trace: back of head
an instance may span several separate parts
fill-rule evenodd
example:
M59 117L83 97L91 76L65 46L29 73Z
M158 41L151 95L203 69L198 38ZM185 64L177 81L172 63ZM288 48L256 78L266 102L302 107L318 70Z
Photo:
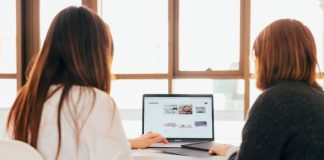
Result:
M317 58L315 41L312 34L308 28L299 21L291 19L282 19L275 21L262 30L256 39L253 46L256 59L256 63L257 87L261 89L265 89L269 87L273 84L283 80L302 81L316 88L321 88L316 81L316 74Z
M38 66L33 68L31 74L38 74L34 72L46 72L49 74L44 74L48 80L52 80L52 83L69 83L78 85L95 87L104 91L109 92L110 86L110 68L113 51L113 45L111 36L108 27L96 13L84 7L68 7L60 12L54 19L49 29L41 52L37 62L41 67ZM34 75L30 75L31 79Z
M60 113L63 101L67 96L70 89L73 85L87 86L97 88L105 92L109 93L110 89L111 64L113 53L113 44L110 32L108 27L100 17L94 12L84 7L68 7L60 12L53 20L46 36L44 44L41 51L33 65L26 84L19 93L13 105L8 118L7 126L12 132L14 139L26 142L36 148L39 128L44 103L48 97L48 91L51 85L56 84L63 86L63 90L60 98L58 110L59 148L61 139L60 128ZM58 154L60 149L58 148Z

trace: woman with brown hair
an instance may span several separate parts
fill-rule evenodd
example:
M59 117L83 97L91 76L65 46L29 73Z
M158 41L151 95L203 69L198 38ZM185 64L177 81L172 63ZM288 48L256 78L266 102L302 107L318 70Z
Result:
M160 141L167 142L161 135L150 133L129 141L126 139L119 114L113 99L109 96L111 85L111 66L113 55L113 41L108 27L98 15L92 11L84 7L68 7L60 12L53 20L49 29L42 49L32 67L26 83L19 93L13 105L8 118L7 127L9 136L14 139L28 143L38 150L46 159L51 160L55 159L74 160L90 159L94 160L107 159L130 159L130 148L144 148L155 142Z
M210 153L215 153L221 155L226 155L228 159L245 160L318 160L324 159L324 94L321 87L316 81L316 73L317 59L315 42L313 36L308 28L299 21L291 19L282 19L274 22L269 25L259 34L254 43L254 52L256 60L256 76L257 87L264 91L257 99L250 110L249 116L242 133L242 142L240 147L224 144L217 144L210 149Z

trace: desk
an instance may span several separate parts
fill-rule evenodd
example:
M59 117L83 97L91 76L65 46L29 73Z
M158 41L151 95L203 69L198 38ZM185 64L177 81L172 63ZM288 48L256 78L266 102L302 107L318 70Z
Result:
M244 121L215 121L214 124L214 133L215 141L219 143L223 143L230 144L238 146L241 142L241 135L242 129L245 123ZM127 138L132 139L130 138L135 138L141 135L142 122L140 121L131 121L123 120L123 124Z
M160 151L151 149L135 149L133 150L132 151L132 155L134 159L135 160L224 160L226 159L222 156L215 156L207 158L201 158L185 156L175 155L171 154L161 153Z
M215 121L215 141L221 143L225 143L232 144L237 146L240 145L241 139L241 133L245 122L243 121ZM134 160L225 160L225 157L221 156L216 156L205 158L200 158L185 156L163 153L161 151L150 149L135 149L131 151L134 158ZM136 137L141 134L141 129L140 131L141 125L142 127L141 121L123 121L123 124L125 128L127 137L131 138Z
M215 124L215 141L219 143L223 143L232 144L237 146L240 145L241 139L241 132L243 127L245 123L244 121L215 121L214 126ZM137 149L133 150L132 151L132 155L134 159L135 160L225 160L225 158L221 156L216 156L205 158L200 158L185 156L176 155L163 153L161 151L150 149ZM132 138L136 137L141 134L141 121L123 121L123 124L125 128L126 134L128 138Z

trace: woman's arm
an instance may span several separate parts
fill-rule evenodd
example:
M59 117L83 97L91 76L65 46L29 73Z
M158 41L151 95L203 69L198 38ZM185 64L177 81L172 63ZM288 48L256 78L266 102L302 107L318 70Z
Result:
M283 111L279 108L281 108L283 104L276 98L269 96L263 96L258 98L258 99L251 109L249 117L243 129L242 134L242 142L238 152L234 159L243 160L259 159L266 160L276 160L280 159L284 144L288 136L287 128L286 124L287 120L282 114ZM219 144L215 146L210 149L210 153L215 153L219 155L225 155L230 157L229 152L233 151L234 146L230 145ZM232 154L236 152L232 152Z

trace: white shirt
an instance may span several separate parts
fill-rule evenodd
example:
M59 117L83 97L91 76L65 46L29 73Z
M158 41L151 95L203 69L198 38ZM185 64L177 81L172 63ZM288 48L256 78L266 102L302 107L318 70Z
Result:
M130 154L130 145L125 135L118 110L113 99L104 92L94 88L77 86L73 86L69 93L68 99L65 99L63 103L61 115L61 133L62 137L61 144L61 149L59 159L62 160L125 160L131 159ZM37 148L46 160L54 160L56 155L58 140L57 117L58 105L63 87L56 92L45 102L42 114L38 140ZM49 93L50 93L59 86L51 86Z

